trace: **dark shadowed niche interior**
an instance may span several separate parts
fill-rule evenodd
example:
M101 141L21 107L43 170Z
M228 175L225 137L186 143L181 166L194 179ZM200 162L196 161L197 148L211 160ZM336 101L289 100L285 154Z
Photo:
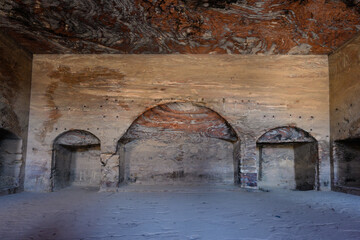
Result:
M0 128L0 193L14 193L19 188L20 184L20 170L23 162L22 157L22 140L10 131Z
M260 189L286 189L309 190L317 189L318 185L317 175L318 171L318 143L310 134L303 130L295 127L278 127L267 132L260 137L257 142L257 146L259 150L259 164L258 185Z
M52 174L52 190L58 190L65 187L73 185L99 187L100 185L101 168L100 153L100 140L95 136L87 131L79 130L71 130L60 135L55 139L53 147Z
M187 102L178 102L160 105L148 110L136 119L118 142L117 151L120 158L120 182L144 184L211 183L239 183L240 143L236 133L226 120L213 110Z
M352 138L344 140L335 141L335 155L337 175L337 180L336 185L339 187L352 188L356 188L359 194L360 186L360 137L356 138Z

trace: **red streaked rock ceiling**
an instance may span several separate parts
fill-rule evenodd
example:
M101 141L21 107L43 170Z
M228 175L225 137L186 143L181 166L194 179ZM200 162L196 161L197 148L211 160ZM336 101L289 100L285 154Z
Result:
M112 0L102 1L92 0L82 1L60 0L38 0L34 1L26 0L3 0L0 4L0 26L1 30L12 37L31 52L37 54L50 53L206 53L261 54L327 54L340 46L355 35L360 29L360 0L291 0L287 1L279 0L177 0Z

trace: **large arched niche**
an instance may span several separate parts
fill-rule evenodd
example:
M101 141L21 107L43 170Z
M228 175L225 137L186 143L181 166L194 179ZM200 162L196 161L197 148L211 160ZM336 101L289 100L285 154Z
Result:
M100 141L96 136L89 132L82 130L70 130L59 135L54 141L53 145L52 168L52 190L58 190L71 185L100 187L101 172L100 149Z
M22 147L22 139L6 129L0 128L0 193L12 193L16 191L20 186L20 175L21 167L23 162Z
M259 188L268 190L276 188L285 189L310 190L318 189L318 144L315 138L311 136L308 132L296 127L285 126L272 129L263 134L257 141L257 146L259 150L259 157L258 184Z
M129 183L151 184L202 183L239 183L240 142L237 134L227 121L217 113L211 109L188 102L174 102L156 106L146 111L135 120L118 142L117 152L120 157L120 182Z

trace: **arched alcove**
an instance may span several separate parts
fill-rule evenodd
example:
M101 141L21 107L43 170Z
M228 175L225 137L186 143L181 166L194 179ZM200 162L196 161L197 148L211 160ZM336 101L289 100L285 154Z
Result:
M160 105L146 111L135 120L118 142L117 150L120 157L120 182L133 182L145 184L164 183L168 184L183 183L234 183L239 181L239 153L240 149L237 135L234 130L225 119L211 109L188 102L179 102Z
M22 140L17 136L11 132L7 130L0 128L0 192L15 192L18 187L19 187L20 183L20 170L23 162L22 155Z
M81 130L72 130L59 135L55 140L53 146L52 173L53 190L57 190L71 185L88 186L94 186L99 187L100 183L101 172L100 149L100 141L96 136L89 132Z
M286 126L272 129L263 134L257 141L257 146L259 150L259 165L258 184L259 188L268 189L277 188L286 189L309 190L317 189L318 183L317 179L318 165L318 145L316 140L307 132L299 128Z

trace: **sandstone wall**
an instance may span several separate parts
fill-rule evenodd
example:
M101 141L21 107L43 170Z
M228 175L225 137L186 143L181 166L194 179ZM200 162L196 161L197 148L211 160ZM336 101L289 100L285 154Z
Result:
M256 147L256 140L268 130L280 126L296 126L310 133L319 142L319 176L321 188L328 189L330 180L329 147L329 113L328 56L251 56L213 55L34 55L28 154L26 170L26 190L50 191L51 164L53 141L58 135L71 129L76 129L89 131L101 140L101 149L103 162L109 159L113 162L119 140L135 120L147 110L161 104L175 102L191 102L208 108L218 113L230 124L240 139L240 152L241 184L245 187L256 187L258 168L259 151Z
M20 138L16 145L18 146L11 146L7 148L12 154L16 154L15 161L16 169L10 171L15 173L13 184L8 186L8 191L20 190L23 188L24 166L24 161L26 157L26 147L28 127L31 79L32 59L31 54L20 47L10 38L0 32L0 114L0 128L10 131L13 134L5 134L5 132L1 132L0 141L7 139L6 135L12 135L12 142L14 142L14 138ZM7 189L1 188L0 192ZM2 172L8 172L5 168ZM0 145L3 146L7 145L8 143ZM5 150L0 147L0 151Z
M349 157L346 164L343 158L339 156L349 151L349 155L355 149L360 147L351 146L355 143L347 143L347 141L359 141L360 137L360 98L359 100L360 88L360 37L359 35L334 53L329 56L330 78L330 105L331 127L331 138L333 149L333 175L334 181L333 183L335 188L344 183L346 176L344 176L347 167L352 169L349 175L360 175L360 159L356 160ZM360 179L352 179L360 185ZM360 142L356 145L360 146Z

